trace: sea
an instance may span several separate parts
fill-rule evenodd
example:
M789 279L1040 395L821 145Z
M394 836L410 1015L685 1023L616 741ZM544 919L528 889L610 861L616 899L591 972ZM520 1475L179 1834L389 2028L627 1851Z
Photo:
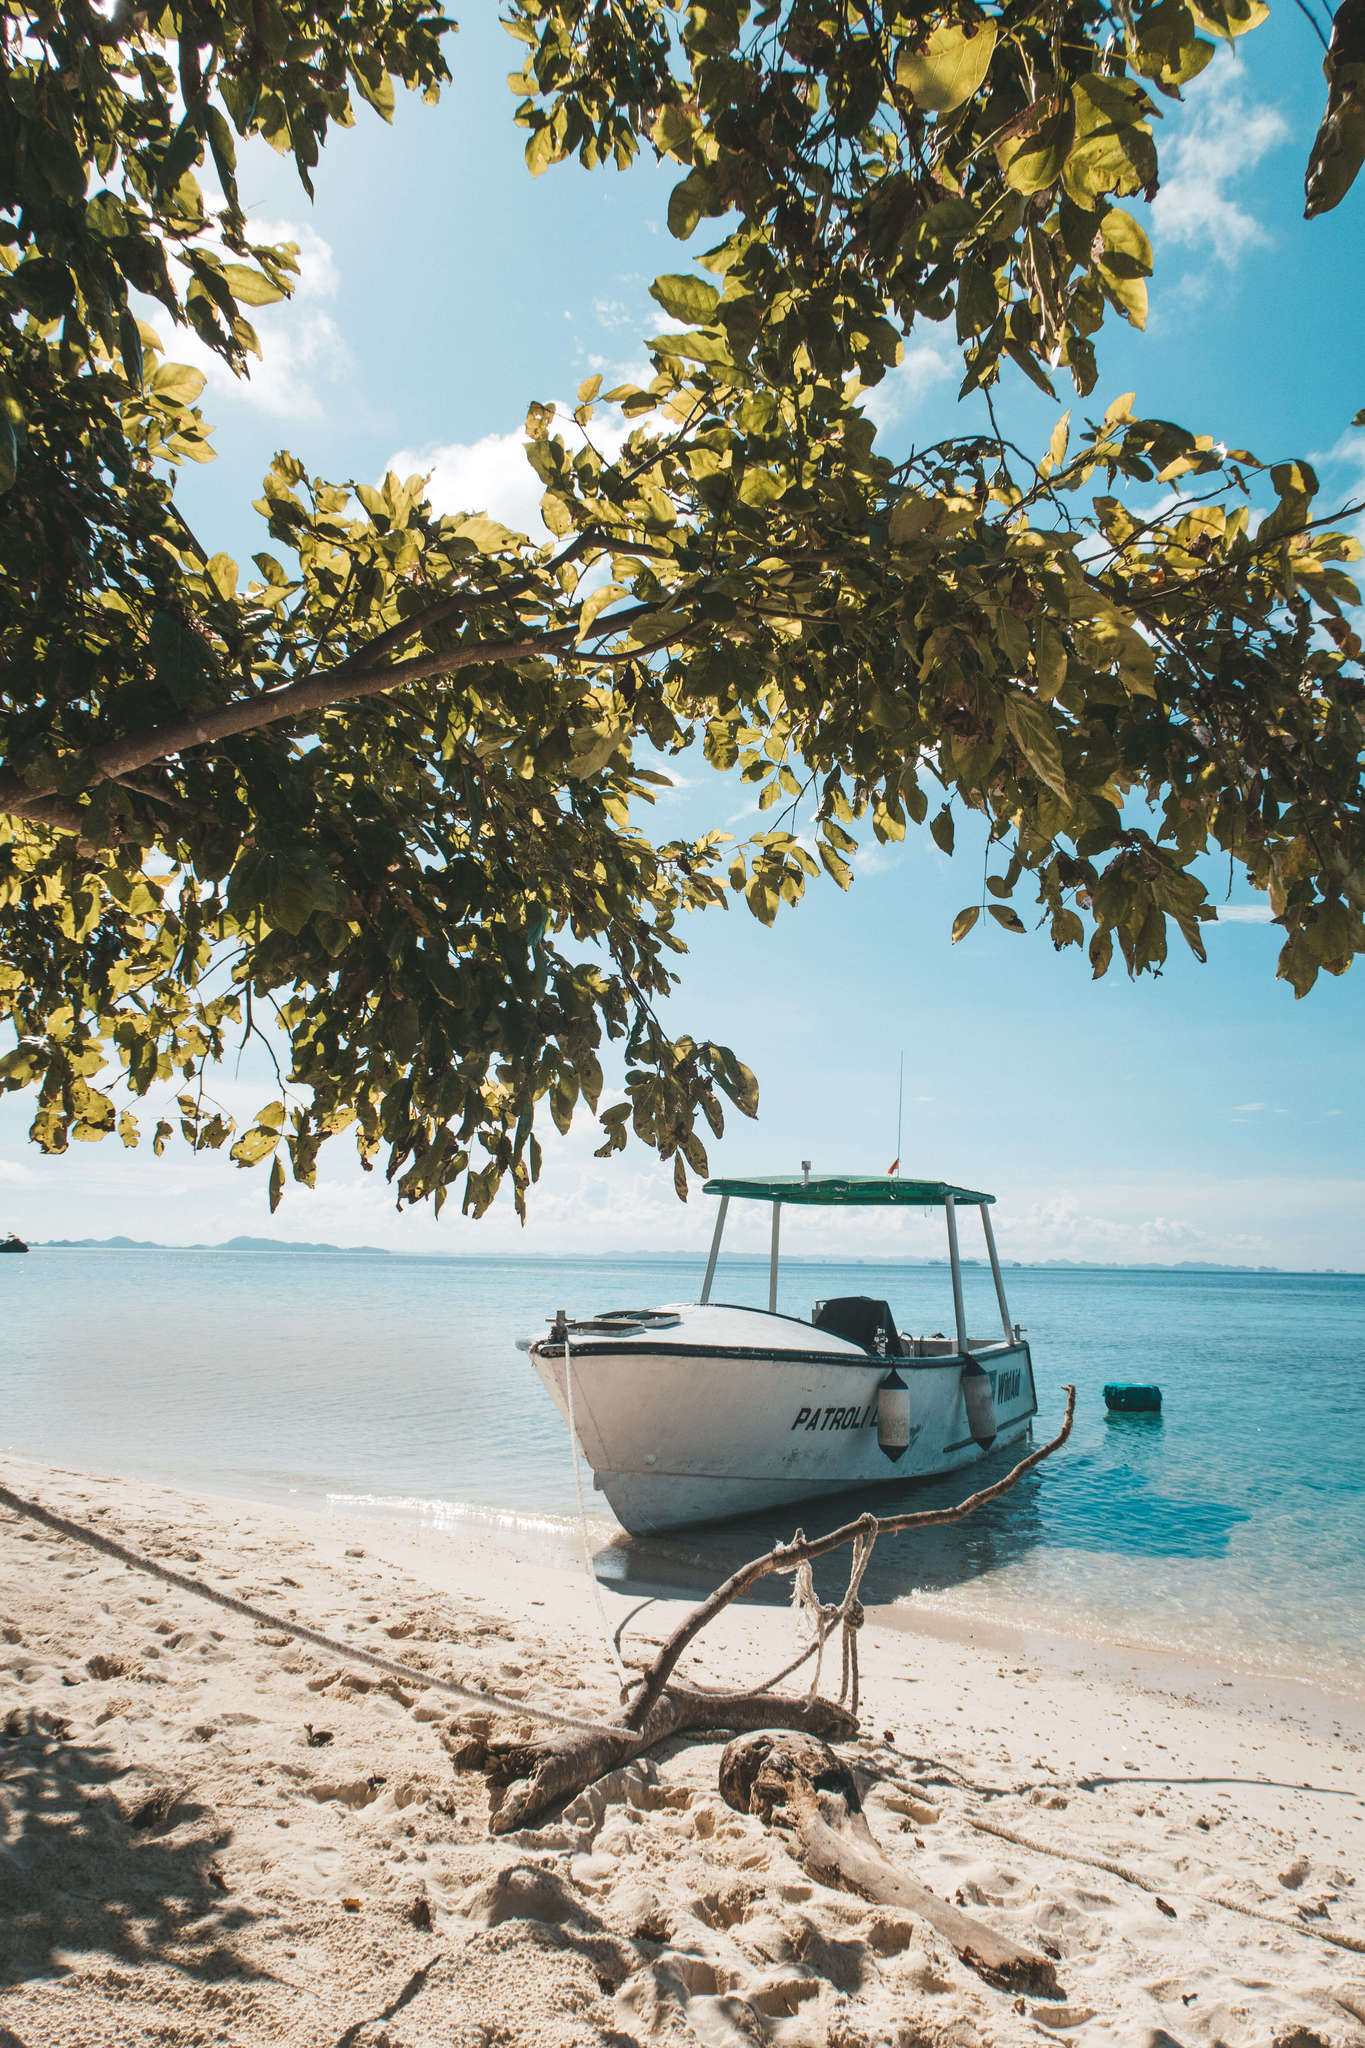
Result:
M566 1429L514 1339L538 1333L560 1306L575 1316L696 1299L697 1264L630 1257L448 1259L339 1253L43 1249L0 1261L0 1449L71 1469L159 1481L201 1492L473 1527L510 1550L569 1560L578 1554L577 1491ZM1069 1381L1078 1389L1071 1441L1003 1498L961 1523L880 1542L862 1591L868 1604L911 1605L1305 1679L1334 1691L1365 1693L1365 1275L1023 1267L1006 1272L1011 1312L1029 1336L1040 1402L1035 1441L1055 1432ZM1008 1451L948 1480L888 1486L713 1529L639 1540L621 1532L584 1477L593 1565L604 1582L697 1593L801 1524L811 1534L860 1513L953 1502L1010 1467ZM808 1317L817 1298L856 1293L888 1299L903 1329L951 1329L949 1278L943 1267L791 1259L783 1268L779 1307ZM767 1264L739 1259L720 1273L715 1298L766 1306ZM1161 1415L1109 1414L1101 1390L1111 1381L1159 1384ZM993 1327L989 1272L967 1272L971 1326Z

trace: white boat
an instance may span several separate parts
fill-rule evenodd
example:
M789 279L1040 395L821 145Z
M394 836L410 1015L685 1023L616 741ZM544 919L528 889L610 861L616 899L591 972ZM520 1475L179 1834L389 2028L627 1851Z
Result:
M762 1180L713 1179L703 1190L721 1200L699 1302L614 1311L573 1322L560 1311L546 1336L521 1341L593 1471L595 1483L626 1530L639 1535L719 1520L887 1481L928 1478L951 1472L1024 1437L1037 1407L1029 1346L1010 1317L989 1215L994 1196L938 1182L898 1178L812 1177L806 1164L801 1175ZM889 1303L854 1295L815 1303L810 1321L776 1311L781 1214L787 1206L942 1207L946 1216L955 1334L910 1334L899 1329ZM772 1208L768 1310L711 1301L730 1201L765 1200ZM978 1209L993 1276L1002 1332L973 1338L966 1325L957 1215L964 1206Z

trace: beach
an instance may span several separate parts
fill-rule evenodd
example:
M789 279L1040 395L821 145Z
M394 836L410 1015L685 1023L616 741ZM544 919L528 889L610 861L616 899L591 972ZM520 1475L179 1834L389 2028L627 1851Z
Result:
M536 1706L587 1719L612 1711L618 1690L585 1572L517 1557L468 1527L244 1501L3 1457L2 1483L182 1573L411 1667L412 1679L387 1678L224 1612L13 1515L0 1512L0 2038L7 2048L278 2042L301 2048L582 2048L639 2043L778 2044L778 2048L961 2048L1040 2041L1271 2048L1365 2043L1365 1701L1347 1692L1190 1660L899 1604L870 1610L861 1635L861 1738L843 1745L875 1836L907 1873L999 1932L1054 1959L1063 1997L1015 1996L991 1987L918 1917L815 1882L762 1821L724 1805L716 1784L724 1733L671 1742L523 1833L491 1839L484 1775L466 1765L471 1733L533 1731ZM771 1603L730 1609L706 1635L689 1676L722 1687L760 1680L789 1660L800 1640L791 1610ZM689 1604L606 1588L601 1598L629 1653L647 1654ZM524 1704L526 1719L463 1707L422 1681L438 1673Z

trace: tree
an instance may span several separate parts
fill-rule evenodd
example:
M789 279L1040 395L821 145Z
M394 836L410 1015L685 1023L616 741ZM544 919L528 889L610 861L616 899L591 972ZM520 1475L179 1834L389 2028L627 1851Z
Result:
M1280 969L1301 993L1365 943L1361 644L1346 616L1357 544L1319 521L1307 464L1274 464L1275 511L1253 524L1256 460L1118 402L1073 428L1065 415L1036 462L995 433L950 439L895 465L878 452L861 397L896 361L915 319L955 318L970 389L1012 364L1046 388L1061 368L1086 395L1107 310L1141 324L1151 251L1122 198L1157 185L1150 90L1176 95L1213 46L1265 14L1256 0L1216 13L1165 0L1121 20L1101 8L955 6L912 17L878 4L519 0L511 25L527 50L520 111L533 171L573 152L592 164L651 147L681 167L668 224L685 241L709 215L734 223L718 245L653 291L680 328L653 341L651 381L604 395L631 426L618 454L600 439L599 380L584 386L572 426L533 403L526 424L551 544L539 547L481 514L436 516L417 480L331 485L281 456L265 480L255 578L201 547L174 508L173 464L206 454L196 375L171 363L131 299L149 293L238 368L255 341L242 309L288 291L292 252L252 245L234 184L233 137L261 133L309 175L330 122L350 119L352 89L386 112L396 85L438 93L445 22L425 0L330 9L295 4L140 16L11 9L6 74L4 399L13 440L4 521L4 998L18 1037L0 1079L38 1092L37 1142L139 1134L100 1073L114 1059L133 1097L178 1077L184 1136L272 1168L311 1181L321 1142L353 1124L364 1160L383 1152L402 1201L461 1191L478 1213L510 1174L519 1207L539 1167L536 1116L599 1107L603 1039L624 1040L627 1098L601 1112L606 1152L634 1132L673 1162L680 1195L728 1101L752 1112L756 1085L729 1049L670 1035L658 1018L682 913L739 891L766 921L822 867L846 887L862 819L884 840L923 820L949 851L961 811L981 813L1000 856L989 913L1022 932L1011 898L1026 876L1054 942L1140 972L1165 960L1169 919L1202 958L1200 859L1218 846L1265 889L1285 933ZM700 740L777 818L731 857L720 833L655 847L632 818L660 774L643 762ZM207 1069L265 1010L288 1036L289 1082L240 1135L207 1094ZM1158 515L1124 494L1157 483L1180 496ZM814 855L787 812L806 796L817 811ZM195 174L210 159L224 198L210 211Z

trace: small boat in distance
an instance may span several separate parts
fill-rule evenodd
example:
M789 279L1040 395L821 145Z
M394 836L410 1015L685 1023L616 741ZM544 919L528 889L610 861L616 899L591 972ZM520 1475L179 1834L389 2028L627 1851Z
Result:
M11 1230L0 1242L0 1254L27 1254L30 1247Z
M614 1310L577 1322L557 1315L547 1336L521 1341L593 1470L595 1483L626 1530L639 1535L728 1518L887 1481L929 1478L955 1470L1023 1437L1037 1408L1029 1346L1010 1317L989 1215L994 1196L936 1181L884 1177L812 1176L805 1161L801 1175L758 1180L714 1179L704 1188L721 1201L699 1301L637 1310ZM781 1214L786 1207L941 1207L946 1217L955 1333L908 1334L885 1301L856 1295L815 1302L809 1321L777 1312ZM710 1298L731 1200L767 1201L772 1212L767 1310L717 1303ZM996 1336L972 1337L966 1324L957 1212L978 1209L993 1277L1001 1328Z

